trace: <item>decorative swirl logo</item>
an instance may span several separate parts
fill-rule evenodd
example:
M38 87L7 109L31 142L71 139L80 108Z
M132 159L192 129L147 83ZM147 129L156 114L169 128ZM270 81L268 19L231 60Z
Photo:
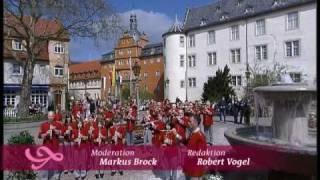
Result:
M64 157L62 153L53 153L49 148L45 146L42 146L38 148L37 147L36 156L35 158L30 152L30 148L26 149L25 151L25 155L31 162L38 163L38 165L34 164L31 165L31 168L34 170L38 170L44 166L44 165L50 161L50 159L54 160L54 161L58 162L62 161Z

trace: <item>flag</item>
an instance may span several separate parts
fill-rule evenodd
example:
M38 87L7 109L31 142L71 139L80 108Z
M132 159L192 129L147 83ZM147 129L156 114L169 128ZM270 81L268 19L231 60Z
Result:
M130 84L131 84L132 78L132 62L131 57L130 55L129 61L130 71L129 76L130 80Z
M116 78L115 65L113 66L112 77L112 86L115 86L116 82Z

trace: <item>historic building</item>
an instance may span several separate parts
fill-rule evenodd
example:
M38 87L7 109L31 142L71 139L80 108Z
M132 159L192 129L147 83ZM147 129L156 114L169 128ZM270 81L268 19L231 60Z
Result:
M244 91L247 84L246 74L261 74L265 71L271 71L275 65L284 66L286 71L292 78L296 82L304 82L310 84L315 83L316 77L316 0L311 0L219 0L212 4L186 10L184 21L181 25L176 21L172 27L167 32L163 34L164 46L165 72L164 78L166 83L165 91L165 97L173 102L177 97L183 100L200 100L203 90L203 84L210 78L214 76L218 68L222 69L226 64L230 68L230 72L232 77L232 84L239 99L244 95Z
M134 75L132 68L136 62L141 66L139 81L139 89L143 88L145 90L153 94L155 99L162 100L163 98L163 72L162 43L152 44L148 44L148 39L146 35L138 30L138 25L136 15L130 15L130 26L129 30L125 31L122 36L118 41L114 50L103 55L102 66L102 80L103 80L101 92L104 99L110 96L112 96L119 99L121 90L125 85L130 89L131 95L133 95L135 83L137 78ZM116 81L115 86L111 85L113 74L113 67L115 66Z
M100 60L93 60L95 61L90 61L83 63L79 63L71 64L69 67L69 95L74 97L76 100L84 99L87 97L89 97L96 100L101 98L101 67Z
M32 92L30 96L32 104L36 104L41 105L44 109L47 108L50 103L61 104L62 108L65 109L65 94L67 82L67 75L69 59L68 47L69 37L67 33L63 33L62 35L52 35L47 41L43 41L40 46L39 53L36 57L33 73L32 87ZM11 107L16 108L20 100L20 92L23 87L21 87L24 70L23 65L27 57L26 50L24 43L26 43L23 36L19 35L13 31L9 32L9 30L5 28L4 39L3 60L4 70L3 74L4 80L4 90L3 103L5 107L11 106ZM53 34L62 28L62 24L56 21L50 21L42 19L39 19L35 27L36 29L37 36L47 36L46 32ZM5 19L9 22L15 22L10 15L6 15ZM50 28L50 32L44 28ZM57 94L61 96L54 96ZM27 17L24 19L28 20Z

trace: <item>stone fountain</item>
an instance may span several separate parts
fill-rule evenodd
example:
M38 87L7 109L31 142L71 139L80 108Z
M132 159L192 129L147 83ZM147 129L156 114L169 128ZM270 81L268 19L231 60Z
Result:
M316 98L317 94L316 87L305 84L293 83L290 77L286 76L282 76L280 82L269 86L258 87L254 89L255 108L254 109L256 126L237 128L233 130L227 130L224 135L231 145L254 145L260 148L267 148L273 151L280 151L292 158L288 158L288 169L290 169L290 177L288 172L281 172L281 177L275 178L286 179L311 179L315 177L316 171L317 145L317 122L316 109L317 103ZM269 107L268 118L261 118L260 116L261 109L267 109L264 107ZM263 125L265 120L271 122L268 126ZM293 171L295 175L291 176Z

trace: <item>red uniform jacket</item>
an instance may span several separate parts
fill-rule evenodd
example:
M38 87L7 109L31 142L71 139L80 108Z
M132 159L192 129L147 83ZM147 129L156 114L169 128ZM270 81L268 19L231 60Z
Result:
M64 141L67 142L72 142L72 132L74 128L73 128L72 123L65 123L67 124L63 124L62 127L62 133L61 131L63 138L64 136ZM71 131L68 131L69 127L71 127L71 129L70 129ZM68 132L70 133L67 133Z
M61 122L54 121L52 122L45 122L42 124L41 124L39 132L39 138L44 134L48 132L50 129L50 125L54 126L55 128L56 129L60 131L61 134L62 127L62 126ZM44 145L51 145L55 146L55 147L59 145L59 136L60 134L58 134L53 131L52 134L52 136L48 135L44 137L43 142Z
M126 127L122 125L115 125L111 126L111 127L109 131L110 135L109 137L113 139L112 140L113 144L120 145L124 145L125 143L125 137L126 131ZM115 136L116 132L116 131L121 135L119 136Z
M60 113L56 114L55 113L53 121L60 121L61 123L62 119L62 114Z
M213 123L213 109L211 108L206 108L206 111L209 111L209 113L205 112L203 118L203 125L206 127L210 127Z
M154 132L153 130L152 144L156 146L161 146L162 143L161 130L165 129L165 123L161 121L155 121L153 122L154 126L153 125Z
M137 117L137 115L136 111L132 111L131 116L131 118L129 119L127 119L127 131L129 132L133 132L134 128L134 124Z
M184 143L186 139L186 131L184 127L180 124L179 123L175 123L174 125L174 129L175 127L177 134L181 137L177 138L178 143L179 142Z
M105 143L107 138L108 138L107 135L107 129L103 127L101 127L100 132L102 136L103 136L105 137L101 137L101 144ZM95 130L94 128L93 135L93 140L97 140L99 136L99 130L98 126ZM95 144L98 144L98 142L94 141Z
M74 141L78 138L79 134L79 129L73 129L72 134L72 140ZM81 136L87 136L88 138L88 132L86 128L82 127L80 130L80 131ZM88 140L82 139L81 140L80 146L85 146L88 142ZM78 143L80 142L76 142L74 143Z
M189 148L196 149L202 148L206 147L206 144L205 135L201 132L199 127L193 131L190 136L187 144ZM187 164L187 168L184 168L184 171L186 175L193 177L199 177L203 176L205 171L203 167L189 167ZM193 157L188 159L189 162L195 164L197 163L197 158L195 157Z

